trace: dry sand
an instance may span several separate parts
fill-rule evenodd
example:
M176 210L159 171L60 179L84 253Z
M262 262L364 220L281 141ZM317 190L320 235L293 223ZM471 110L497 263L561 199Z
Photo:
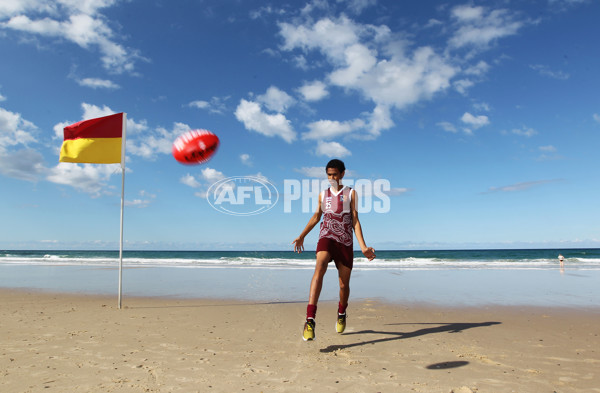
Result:
M515 307L439 308L429 305L396 305L367 300L352 302L348 312L348 328L342 336L334 332L336 304L327 301L319 305L315 342L303 342L301 336L305 303L248 303L233 301L126 298L120 311L116 306L116 298L0 290L0 392L298 392L550 392L600 392L600 309L584 310Z

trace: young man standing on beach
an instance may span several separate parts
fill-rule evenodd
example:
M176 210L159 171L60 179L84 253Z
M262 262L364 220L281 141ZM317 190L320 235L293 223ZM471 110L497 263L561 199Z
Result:
M314 273L311 281L306 319L302 338L306 341L315 339L315 320L318 301L322 286L324 276L329 262L334 261L338 272L340 288L336 331L341 334L346 328L346 312L350 290L349 284L353 263L353 229L362 252L370 261L375 258L374 249L366 246L363 236L357 210L358 203L356 191L341 184L345 173L345 165L341 160L333 159L326 165L326 171L331 187L319 194L319 202L316 211L298 238L293 241L295 252L301 253L304 249L303 241L306 236L319 222L323 215L316 252L316 264Z

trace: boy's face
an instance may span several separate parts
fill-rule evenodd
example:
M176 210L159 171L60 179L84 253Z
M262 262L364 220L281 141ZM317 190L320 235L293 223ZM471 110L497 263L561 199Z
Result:
M327 175L328 179L331 183L336 185L336 187L340 185L341 181L344 176L345 172L340 173L338 169L334 168L327 168Z

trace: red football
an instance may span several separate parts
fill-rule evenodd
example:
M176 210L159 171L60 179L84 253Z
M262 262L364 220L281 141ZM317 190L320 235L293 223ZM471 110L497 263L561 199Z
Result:
M201 129L190 131L178 137L173 144L172 154L177 161L181 163L190 165L203 163L209 160L215 153L219 145L219 140L217 136L209 131Z

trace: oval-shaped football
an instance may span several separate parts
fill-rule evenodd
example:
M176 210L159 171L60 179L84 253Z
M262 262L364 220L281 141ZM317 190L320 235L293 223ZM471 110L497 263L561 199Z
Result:
M173 155L176 160L181 163L191 165L204 163L212 157L216 151L219 145L219 138L213 133L207 130L200 129L196 130L192 130L178 137L174 142L172 152Z

